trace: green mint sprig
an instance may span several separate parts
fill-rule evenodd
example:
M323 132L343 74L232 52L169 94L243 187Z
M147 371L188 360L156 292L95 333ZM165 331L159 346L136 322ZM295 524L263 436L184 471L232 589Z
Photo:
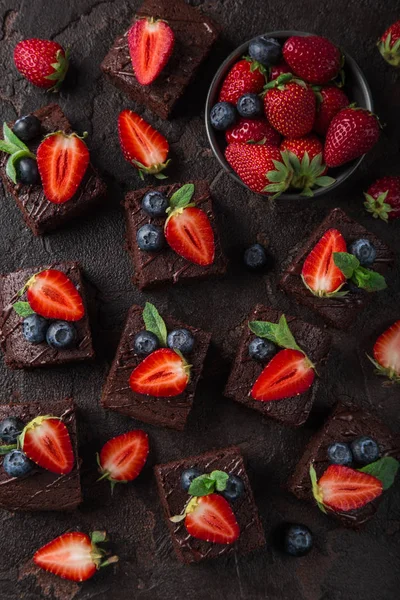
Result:
M20 316L24 318L28 317L30 315L35 313L29 304L29 302L19 301L18 301L13 304L13 308L16 313Z
M17 182L16 165L21 158L32 158L36 160L36 156L29 149L12 131L5 121L3 124L3 135L4 139L0 141L0 151L11 155L7 162L6 169L6 173L9 178L15 185Z
M353 255L346 252L333 252L333 259L335 264L347 279L351 281L360 288L365 290L368 292L380 291L387 288L387 285L384 277L378 273L370 269L361 266L359 260Z
M147 331L151 332L156 335L162 347L166 347L167 343L167 329L164 321L159 313L157 309L152 303L146 302L143 312L143 318L145 326Z
M216 491L221 492L225 490L229 475L223 471L215 470L208 474L203 474L193 480L190 485L188 492L191 496L199 497L211 494Z
M381 481L384 490L389 489L393 484L396 476L399 469L400 465L398 461L392 457L387 456L380 459L372 463L365 466L358 471L362 472L367 473L375 477Z
M250 330L258 337L267 339L282 348L297 350L305 354L305 353L299 346L289 328L285 315L280 316L279 323L275 323L264 321L253 321L248 324Z
M195 205L190 203L194 194L195 188L194 184L185 184L176 191L169 199L169 206L166 212L168 214L177 209L181 209L186 208Z

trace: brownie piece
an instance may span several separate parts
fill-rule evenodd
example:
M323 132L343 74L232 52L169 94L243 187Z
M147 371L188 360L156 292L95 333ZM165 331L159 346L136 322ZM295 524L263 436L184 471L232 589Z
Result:
M14 198L21 212L26 224L36 236L57 228L74 218L83 214L88 211L106 195L106 186L93 167L89 165L82 181L75 195L65 203L59 204L52 203L45 197L42 185L26 185L19 183L15 184L6 176L6 166L9 156L5 153L0 153L0 175L7 190ZM72 134L71 125L59 106L55 104L51 104L32 113L41 121L43 136L59 130ZM27 144L34 153L43 137Z
M25 424L40 415L49 415L57 417L61 417L68 430L71 440L75 459L75 463L71 473L64 475L59 475L38 467L30 474L21 478L9 477L2 467L3 457L0 456L0 508L12 511L63 511L75 509L82 501L80 481L80 460L78 454L75 406L71 398L61 401L47 401L39 403L29 403L0 405L0 421L11 416L19 418Z
M207 213L214 232L215 246L215 256L213 264L206 266L197 265L178 255L167 245L159 252L146 252L139 249L136 240L136 235L139 228L148 222L163 227L165 223L165 218L154 218L147 215L141 208L142 199L146 193L155 188L149 187L127 193L125 197L124 204L127 227L127 245L135 270L133 281L141 290L171 283L185 282L201 280L214 276L223 276L226 271L227 261L222 250L216 226L208 182L202 180L193 182L195 189L192 200L196 205ZM156 187L158 191L165 193L168 198L183 185L179 183Z
M102 63L101 68L115 86L119 88L133 100L151 110L162 118L167 119L179 99L193 78L200 65L209 53L213 44L218 36L218 29L209 19L198 10L191 7L182 0L146 0L136 14L137 18L150 17L159 18L167 21L175 34L175 44L173 52L165 68L152 84L144 86L138 82L133 71L127 39L128 31L116 39L114 44Z
M384 242L348 216L340 208L335 208L329 213L320 226L316 228L310 237L300 249L293 260L285 269L279 283L280 287L288 294L292 294L296 301L308 307L317 313L331 325L337 328L346 330L353 325L357 315L373 297L373 293L361 292L351 292L343 298L320 298L313 295L306 287L301 278L301 272L305 259L327 230L331 228L339 229L344 238L348 247L355 239L364 238L372 242L377 251L377 257L372 267L377 272L384 274L388 267L393 261L393 254L391 250Z
M379 445L381 456L392 456L398 460L400 453L400 444L390 430L373 415L355 406L347 407L338 403L319 432L313 436L305 449L304 453L288 483L289 490L300 500L307 500L315 503L315 510L319 510L313 497L309 471L311 462L313 463L319 479L330 464L327 458L327 449L330 444L337 441L349 443L363 435L369 436L375 440ZM359 509L341 513L328 512L340 521L342 525L352 528L360 527L373 517L383 496L378 498Z
M306 421L310 412L319 383L319 376L316 376L311 388L304 393L294 397L281 400L264 402L251 399L250 392L254 384L266 365L256 361L249 356L248 351L249 342L256 337L249 329L248 322L256 320L278 322L283 313L258 304L243 324L243 332L240 340L237 354L224 392L227 397L248 407L256 410L265 416L269 417L285 425L299 427ZM330 349L331 339L329 334L317 327L303 321L296 317L285 315L291 331L300 347L307 355L316 367L320 377Z
M134 304L129 310L122 336L103 391L101 403L104 408L115 411L135 419L155 425L168 427L179 430L183 430L193 403L196 387L202 371L203 365L210 341L211 335L205 331L183 324L168 316L164 318L168 331L182 327L188 329L195 336L195 348L188 358L191 368L190 382L183 393L174 397L154 397L140 394L133 392L129 385L129 378L132 372L143 359L134 352L134 338L137 333L145 329L142 315L143 308Z
M79 264L75 262L64 262L50 265L19 270L15 272L0 276L0 346L4 353L7 366L13 369L53 366L91 359L94 357L94 352L88 316L84 285ZM80 321L74 322L78 338L77 347L70 349L57 350L51 347L45 342L38 344L32 344L26 341L22 333L22 325L23 319L13 310L12 305L18 298L17 293L34 274L50 268L61 271L67 275L74 284L82 297L85 309L85 315ZM26 296L22 296L20 300L24 300Z
M175 551L179 560L185 563L190 563L233 553L245 554L265 545L265 537L240 449L234 446L228 448L207 452L201 455L167 463L155 466L155 474L160 497ZM183 471L190 468L195 468L204 473L209 473L215 470L221 470L240 477L244 484L244 493L236 500L230 503L240 528L240 535L237 541L232 545L215 544L197 539L188 534L183 521L176 523L170 522L170 517L181 514L189 498L188 493L181 488L180 478Z

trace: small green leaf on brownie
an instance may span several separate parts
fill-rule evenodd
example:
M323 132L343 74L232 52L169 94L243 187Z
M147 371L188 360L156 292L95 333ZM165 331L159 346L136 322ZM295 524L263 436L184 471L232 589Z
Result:
M179 208L183 208L188 206L193 196L195 188L193 184L185 184L180 188L170 197L169 202L170 206L167 212Z
M164 321L160 315L157 309L152 303L146 302L143 312L143 319L145 324L146 330L151 332L156 335L159 340L161 346L165 347L167 344L167 329Z
M199 497L200 496L204 496L215 492L216 491L220 492L225 490L229 475L223 471L215 470L209 474L205 474L201 475L193 480L190 485L188 492L190 495Z
M350 279L353 275L354 271L360 266L358 259L353 255L349 253L345 252L333 252L333 259L335 264L342 272L347 279Z
M333 253L333 259L335 264L342 272L346 278L351 281L360 288L365 290L368 292L380 291L386 289L387 285L384 277L375 271L361 266L357 258L351 254L344 252L339 252L337 253Z
M18 301L13 304L13 308L18 315L24 318L32 314L34 314L34 312L28 302Z
M304 352L298 345L288 325L285 315L280 316L279 323L275 323L264 321L255 321L249 322L249 328L256 336L267 339L280 347L288 349L298 350L304 353Z
M211 479L215 481L215 486L216 490L220 492L225 490L226 486L229 476L226 472L218 470L216 470L211 472L210 477Z
M398 461L392 457L384 457L374 462L367 465L359 470L362 472L367 473L375 477L381 481L384 490L386 490L392 486L393 484L400 465Z

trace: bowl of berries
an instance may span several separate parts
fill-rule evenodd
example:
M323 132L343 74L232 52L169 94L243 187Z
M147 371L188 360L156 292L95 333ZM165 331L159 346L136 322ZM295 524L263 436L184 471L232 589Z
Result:
M276 31L253 38L239 47L226 58L215 75L209 90L206 103L206 129L210 145L220 164L240 183L252 191L272 198L297 199L325 194L341 184L358 168L364 156L378 141L380 134L379 120L373 113L373 101L368 82L356 62L328 39L305 32Z

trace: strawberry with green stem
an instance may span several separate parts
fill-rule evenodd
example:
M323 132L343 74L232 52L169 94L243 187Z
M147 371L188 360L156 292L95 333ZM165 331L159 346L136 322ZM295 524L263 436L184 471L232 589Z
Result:
M396 67L400 67L400 20L391 25L380 38L377 44L379 50L382 56L391 66Z
M134 480L139 475L143 468L147 459L149 452L149 445L148 436L143 430L134 430L110 439L103 447L101 451L97 456L97 460L101 476L99 480L106 479L110 480L112 492L116 483L126 483Z
M389 383L400 383L400 320L394 323L385 331L379 336L375 343L373 350L373 359L369 355L368 357L376 369L376 374L387 378Z
M372 185L364 195L365 199L364 206L369 213L375 218L379 218L386 222L390 220L394 220L400 217L400 176L387 176L379 179Z
M266 72L264 67L249 57L245 58L235 63L224 80L221 88L218 101L221 102L229 102L235 105L240 97L247 93L253 93L257 94L261 93L266 82Z
M350 102L347 96L343 90L335 85L329 85L327 86L313 86L317 101L316 114L313 128L315 132L322 136L326 136L330 124L332 120L336 115L341 110L349 106Z
M23 40L17 44L14 50L14 63L19 72L29 81L34 85L52 91L58 91L61 85L64 80L69 67L69 50L65 51L61 45L54 41L34 38Z
M346 252L347 246L342 234L337 230L332 228L326 231L325 233L307 257L303 265L301 275L304 284L312 294L321 297L328 297L337 296L344 293L339 291L346 282L346 277L336 265L333 259L334 252Z

